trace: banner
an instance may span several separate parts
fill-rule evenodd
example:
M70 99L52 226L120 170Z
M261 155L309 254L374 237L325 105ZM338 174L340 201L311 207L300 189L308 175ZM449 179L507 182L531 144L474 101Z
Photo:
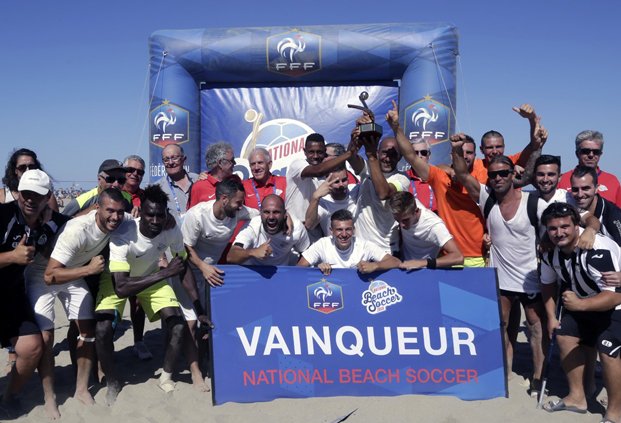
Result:
M352 269L337 269L325 278L317 268L222 266L226 273L224 286L211 290L213 366L212 376L214 403L267 401L283 397L293 398L339 396L390 396L408 394L452 395L469 401L507 396L495 269L393 271L365 276Z
M288 165L296 159L305 158L303 151L305 139L308 135L315 132L322 134L328 143L337 142L347 146L357 118L361 116L362 111L346 107L349 104L360 105L359 94L364 91L369 93L368 105L376 113L377 123L383 125L384 134L390 135L394 134L385 120L385 113L392 108L391 100L398 98L397 86L303 86L299 87L229 88L208 89L201 92L201 150L205 151L208 145L223 140L232 143L237 160L235 170L243 178L251 177L247 159L250 152L256 147L263 147L269 151L273 161L272 173L285 176Z

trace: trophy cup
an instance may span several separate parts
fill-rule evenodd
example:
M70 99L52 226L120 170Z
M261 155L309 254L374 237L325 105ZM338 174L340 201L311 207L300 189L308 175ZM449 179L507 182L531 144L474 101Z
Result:
M378 138L382 137L383 130L382 126L375 123L375 117L373 112L371 111L365 101L369 98L368 92L364 91L359 95L359 99L362 104L362 106L350 104L346 105L350 108L361 110L369 115L372 121L371 123L363 124L359 126L361 136L372 135Z

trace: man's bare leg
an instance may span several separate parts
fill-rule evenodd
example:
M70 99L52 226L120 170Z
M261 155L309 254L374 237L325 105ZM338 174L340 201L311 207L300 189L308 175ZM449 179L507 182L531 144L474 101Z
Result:
M97 311L98 318L96 325L96 341L97 353L102 370L105 376L107 385L106 402L107 406L112 406L116 400L121 389L121 385L117 378L115 370L113 354L114 356L113 331L112 325L114 318L114 310Z
M32 375L38 364L42 355L43 349L43 343L40 334L14 337L11 341L15 348L16 358L15 364L12 368L9 376L9 380L2 398L2 404L11 404L16 394L20 392L24 385Z
M54 420L59 419L61 415L58 408L54 387L54 356L53 352L54 338L54 330L45 330L41 332L43 343L43 354L39 363L38 369L44 394L44 409L49 419Z
M525 316L530 334L529 340L532 353L533 367L532 386L538 390L540 386L545 356L549 342L548 341L549 337L543 334L544 326L546 328L543 304L539 301L534 303L524 305Z
M186 330L184 334L184 350L189 366L194 388L201 392L209 392L210 389L205 382L203 375L200 369L199 362L198 349L195 336L196 320L187 321Z
M621 421L621 359L618 357L612 357L600 352L600 358L602 365L604 381L608 396L608 405L606 411L605 418L612 421Z
M511 310L513 302L514 302L512 297L501 295L500 297L502 320L503 334L503 338L505 346L506 362L507 369L506 370L508 375L512 374L513 354L513 347L510 340L507 332L509 323Z
M583 347L579 345L580 338L565 335L561 336L557 336L557 342L559 347L562 366L567 378L569 388L569 392L567 396L562 399L567 406L574 406L581 409L587 409L587 403L584 391L583 383L585 360L585 352Z
M172 380L172 374L174 370L174 366L178 359L184 344L184 334L187 329L187 326L182 316L182 312L179 308L167 307L159 311L162 320L167 329L168 335L168 343L164 357L163 370L159 380L160 388L166 392L171 392L174 388L175 384Z
M75 320L80 334L78 341L76 350L77 362L77 370L76 389L74 397L86 405L93 405L95 402L92 396L88 390L90 376L95 354L95 320Z

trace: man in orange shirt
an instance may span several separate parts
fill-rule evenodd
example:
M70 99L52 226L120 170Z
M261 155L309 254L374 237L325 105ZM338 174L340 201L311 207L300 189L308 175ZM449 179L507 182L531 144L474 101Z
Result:
M387 112L386 119L393 130L398 143L399 149L418 177L430 184L437 199L437 211L449 230L463 255L465 267L484 267L485 263L483 258L484 252L483 240L484 229L483 218L477 204L470 198L468 193L462 185L455 181L443 170L424 161L414 150L399 124L398 108L396 102L393 101L393 109ZM475 141L469 136L463 145L464 158L472 175L473 173L473 164L475 160Z
M505 150L504 137L497 131L491 130L482 135L480 149L485 158L481 159L475 159L470 173L482 184L486 184L488 179L487 174L487 168L492 157L496 156L503 155ZM531 141L520 153L508 156L515 165L525 168L531 154L539 148L534 135L538 127L538 123L539 119L531 105L524 104L519 107L513 107L513 110L518 113L521 117L528 119L530 126Z

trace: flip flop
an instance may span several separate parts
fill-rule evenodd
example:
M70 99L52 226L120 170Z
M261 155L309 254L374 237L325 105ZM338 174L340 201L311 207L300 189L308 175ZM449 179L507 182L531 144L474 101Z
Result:
M617 423L609 419L603 419L599 421L601 422L599 423Z
M575 406L570 405L566 405L562 399L554 401L550 401L542 407L548 412L566 411L573 412L581 414L586 414L588 409L582 409Z

